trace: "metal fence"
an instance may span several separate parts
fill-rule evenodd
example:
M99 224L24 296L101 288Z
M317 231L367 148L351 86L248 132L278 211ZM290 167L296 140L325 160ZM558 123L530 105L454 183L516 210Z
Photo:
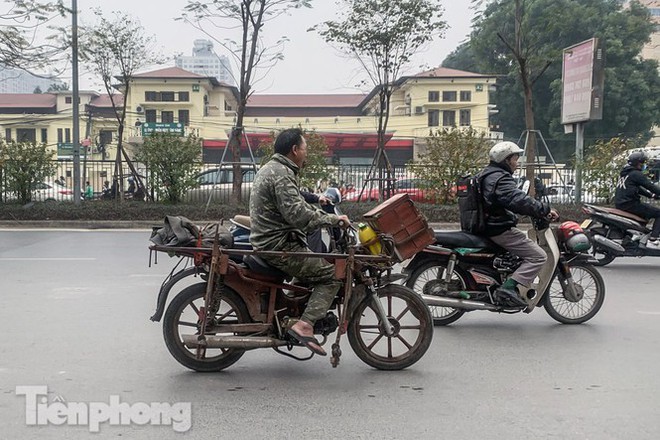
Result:
M379 173L369 165L345 165L328 165L326 179L317 179L309 190L314 192L323 190L330 185L340 186L342 191L374 193L379 188ZM550 202L570 202L574 200L574 190L575 170L566 166L536 166L535 174L551 192L548 196ZM231 174L212 173L217 180L200 186L189 191L184 201L188 203L226 203L230 202L233 189ZM112 183L116 161L110 160L81 160L81 187L83 191L88 181L96 197L100 199L105 182ZM63 180L67 188L73 189L73 162L58 160L56 164L56 172L48 181ZM150 199L158 201L159 197L155 188L150 187L149 170L143 164L135 163L138 174L147 184L147 191ZM395 181L403 185L403 181L418 178L409 167L394 167L393 174ZM6 190L6 177L0 167L0 183L2 190L2 201L10 200ZM129 188L128 177L132 174L127 164L122 162L125 191ZM248 195L254 173L244 174L244 194ZM583 191L583 202L607 202L591 194ZM219 167L213 164L206 164L199 168L200 174ZM583 181L588 183L588 175Z

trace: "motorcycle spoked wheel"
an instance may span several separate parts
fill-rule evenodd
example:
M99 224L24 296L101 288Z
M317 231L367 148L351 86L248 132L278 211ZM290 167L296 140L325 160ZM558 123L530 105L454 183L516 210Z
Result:
M557 271L554 276L552 283L550 284L543 300L545 309L550 316L557 321L563 324L580 324L589 320L595 316L600 309L603 303L605 295L605 287L603 279L597 270L593 265L579 262L576 262L569 265L572 276L575 282L584 291L580 299L576 302L569 300L564 293L558 278L561 274Z
M201 359L196 359L196 349L185 347L181 335L199 334L201 322L198 313L204 305L204 299L206 288L206 283L198 283L187 287L174 297L168 307L163 319L163 333L166 345L173 357L185 367L200 372L210 372L219 371L230 366L239 360L246 351L242 349L208 348L204 351ZM250 322L250 317L247 309L239 294L224 286L219 299L220 305L214 316L215 324L237 324ZM233 335L236 333L228 333L225 335Z
M430 261L423 264L413 271L406 283L406 286L414 291L418 294L430 294L431 289L429 284L437 283L438 273L440 270L443 277L446 266L441 266L438 262ZM434 325L439 326L449 325L459 319L466 312L456 308L436 306L428 306L432 316ZM464 290L468 287L465 280L465 276L460 270L455 269L451 279L452 284L456 283L457 290Z
M430 346L433 335L433 328L431 315L421 297L408 288L398 285L389 285L378 289L378 298L385 310L389 321L394 328L393 336L387 336L381 324L376 307L370 295L357 305L348 326L348 337L350 345L357 356L368 365L381 370L401 370L414 364L423 356Z

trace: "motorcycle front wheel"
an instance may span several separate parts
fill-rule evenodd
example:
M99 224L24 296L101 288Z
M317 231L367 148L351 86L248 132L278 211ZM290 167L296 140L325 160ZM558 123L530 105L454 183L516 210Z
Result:
M183 342L182 335L198 335L201 327L201 316L205 301L206 283L197 283L184 289L173 298L165 313L163 320L163 333L166 346L174 358L185 367L200 372L208 372L219 371L232 365L241 358L246 350L233 348L207 348L201 351L201 357L197 358L197 348L187 348ZM238 324L250 322L250 317L245 304L238 294L224 286L218 298L219 304L214 316L206 323L209 330L212 325L229 324ZM207 334L221 335L219 333L207 332ZM227 333L228 336L236 333Z
M398 285L389 285L378 289L378 300L384 309L389 323L394 329L393 335L388 336L381 322L377 307L371 295L367 296L355 309L348 327L348 339L353 350L362 361L375 368L382 370L401 370L414 364L425 354L431 343L433 335L433 328L431 315L421 297L408 288Z
M407 286L418 294L434 295L434 285L438 284L438 274L440 271L440 278L444 277L446 267L436 261L427 261L414 270L411 274L406 283ZM428 306L432 316L434 325L439 326L449 325L459 319L465 312L459 309L449 307L435 306ZM452 274L451 285L451 290L467 290L467 285L465 279L465 275L456 268Z
M581 290L580 297L577 301L569 299L563 289L559 279L562 275L557 270L552 282L545 293L544 306L548 314L557 321L564 324L580 324L589 320L595 316L602 306L605 295L605 286L602 277L593 265L579 262L569 264L572 276L577 288Z

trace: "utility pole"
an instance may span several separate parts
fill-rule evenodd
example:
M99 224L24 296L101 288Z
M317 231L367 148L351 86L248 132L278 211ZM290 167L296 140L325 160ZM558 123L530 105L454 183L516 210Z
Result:
M73 164L74 204L81 204L81 182L80 178L81 174L80 165L80 147L79 124L79 107L80 103L78 75L78 51L77 0L72 0L72 82L73 94L72 98L73 112Z

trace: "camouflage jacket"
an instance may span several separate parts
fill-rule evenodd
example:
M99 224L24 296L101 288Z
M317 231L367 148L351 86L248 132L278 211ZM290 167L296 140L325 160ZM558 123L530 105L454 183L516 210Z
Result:
M287 241L297 240L301 243L306 243L306 232L311 231L325 225L336 225L339 221L338 216L327 213L308 204L300 193L298 177L299 170L298 166L285 156L276 153L271 160L258 171L252 185L249 204L251 223L250 242L255 249L264 250L281 250Z

